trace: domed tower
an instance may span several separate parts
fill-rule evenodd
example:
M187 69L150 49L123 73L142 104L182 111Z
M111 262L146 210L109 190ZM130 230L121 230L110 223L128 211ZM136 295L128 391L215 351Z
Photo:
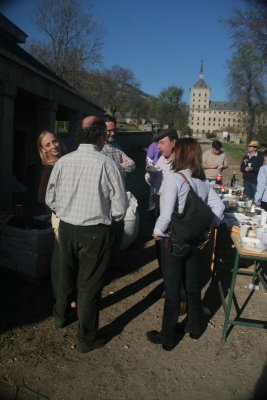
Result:
M205 82L203 78L203 61L201 61L199 77L197 81L190 89L189 115L189 123L188 125L192 128L194 133L201 133L205 130L202 123L203 121L203 117L205 113L209 108L210 97L211 89Z

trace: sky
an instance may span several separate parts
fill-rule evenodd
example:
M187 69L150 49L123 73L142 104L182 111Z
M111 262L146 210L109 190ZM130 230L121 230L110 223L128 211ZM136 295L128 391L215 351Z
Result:
M223 20L231 15L234 7L243 8L243 0L94 0L79 0L85 10L92 3L95 20L105 31L102 64L102 68L111 68L114 64L132 70L136 80L140 81L140 89L150 95L158 96L163 89L173 85L184 88L183 102L189 102L189 89L198 80L201 60L203 60L204 80L211 88L211 101L229 101L227 83L227 62L231 57L232 51L230 35L229 31ZM38 38L39 33L33 24L31 14L37 0L0 0L0 11L32 39Z

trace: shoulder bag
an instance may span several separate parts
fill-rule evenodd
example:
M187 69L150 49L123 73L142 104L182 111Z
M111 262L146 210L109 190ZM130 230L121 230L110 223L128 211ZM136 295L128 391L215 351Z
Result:
M183 212L179 213L174 210L171 217L171 253L177 256L185 256L190 252L192 245L198 245L204 232L208 230L214 216L214 215L211 209L197 194L192 187L190 183L182 172L178 172L185 180L189 186L189 192L188 192Z

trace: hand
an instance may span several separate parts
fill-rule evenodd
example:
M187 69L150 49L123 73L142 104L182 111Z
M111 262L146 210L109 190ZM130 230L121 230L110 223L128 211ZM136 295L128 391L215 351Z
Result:
M152 203L157 203L155 204L159 203L159 194L155 193L157 194L153 194L150 198L150 199Z
M160 238L159 236L158 236L153 234L152 236L156 241L161 239Z

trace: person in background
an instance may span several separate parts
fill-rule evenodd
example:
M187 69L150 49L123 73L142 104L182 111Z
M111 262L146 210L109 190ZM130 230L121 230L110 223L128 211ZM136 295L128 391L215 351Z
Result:
M116 136L117 122L116 118L108 114L104 114L103 118L104 118L106 125L107 129L106 142L107 143L113 147L121 150L121 146L119 144L116 140Z
M125 177L127 173L133 172L135 169L135 162L124 153L121 149L119 145L115 142L116 130L116 119L108 115L104 115L104 119L106 126L107 131L106 136L105 143L101 153L105 154L109 158L113 159L121 173ZM81 125L84 129L87 125L89 119L90 121L90 116L86 116L81 122Z
M157 204L160 195L163 182L164 174L171 170L172 156L173 150L175 145L178 138L177 133L174 129L168 128L169 129L164 129L158 132L154 139L157 144L158 149L161 155L155 165L157 171L148 171L145 175L145 179L148 184L153 187L155 195L155 201Z
M126 174L134 171L136 167L134 161L130 158L117 146L114 147L116 132L116 119L108 115L104 115L103 119L104 119L107 129L104 147L101 151L103 154L113 160L124 178ZM112 251L111 258L110 262L113 267L118 266L119 262L119 256L121 243L123 238L124 230L124 219L112 222L112 229L111 229L113 238L112 241ZM81 122L81 127L86 128L90 122L91 117L87 115Z
M211 149L205 151L202 156L203 167L207 178L210 182L215 180L216 176L219 174L221 175L223 170L227 168L228 166L227 158L225 153L222 149L222 145L220 141L216 140L212 142L212 144Z
M153 141L149 146L147 150L146 159L146 163L147 165L151 165L155 166L155 165L159 159L160 153L157 143Z
M266 211L267 211L267 150L265 150L263 154L264 158L264 165L260 167L259 172L257 178L257 184L256 193L254 199L255 203L260 206Z
M211 208L214 214L214 224L218 224L223 217L224 204L206 179L202 165L201 154L201 148L197 141L191 138L186 138L177 140L172 159L172 172L165 174L163 186L160 198L160 214L155 225L153 235L155 240L159 242L161 250L161 263L165 288L165 298L162 322L162 327L160 332L155 330L147 332L147 337L150 342L162 345L163 349L169 351L175 347L175 330L179 314L181 284L184 279L187 298L187 317L184 331L190 334L191 338L198 338L201 333L201 318L202 314L200 285L198 276L200 267L197 263L197 254L200 249L196 246L191 246L191 250L186 256L180 257L176 256L171 253L169 232L169 227L173 210L176 209L179 213L183 212L189 187L187 183L180 175L174 172L180 171L184 174L196 192Z
M47 131L42 131L37 140L37 146L43 167L41 175L38 193L38 199L39 203L45 206L45 198L48 182L52 171L54 166L61 156L65 154L66 152L64 145L58 136L54 133ZM53 294L54 299L56 299L59 276L60 256L60 252L58 240L58 234L59 220L56 215L52 213L51 218L51 222L54 232L54 239L53 252L51 262L51 272L50 270L52 288ZM73 300L70 307L75 308L76 304Z
M263 164L263 154L258 152L259 144L258 140L251 140L247 145L247 154L243 158L241 163L240 170L243 174L244 193L248 198L253 200L255 196L257 189L257 178L259 170Z
M54 309L55 327L62 328L68 323L67 312L70 296L77 282L78 341L76 350L85 353L105 345L105 338L98 338L98 324L99 314L98 303L101 293L105 273L109 263L110 249L110 226L113 219L120 220L124 217L128 204L127 198L121 174L113 161L101 153L106 137L106 126L104 120L92 115L88 120L85 128L79 127L76 134L79 145L78 149L60 158L52 170L48 184L46 195L46 203L60 220L59 231L60 251L61 249L59 283L56 304Z

